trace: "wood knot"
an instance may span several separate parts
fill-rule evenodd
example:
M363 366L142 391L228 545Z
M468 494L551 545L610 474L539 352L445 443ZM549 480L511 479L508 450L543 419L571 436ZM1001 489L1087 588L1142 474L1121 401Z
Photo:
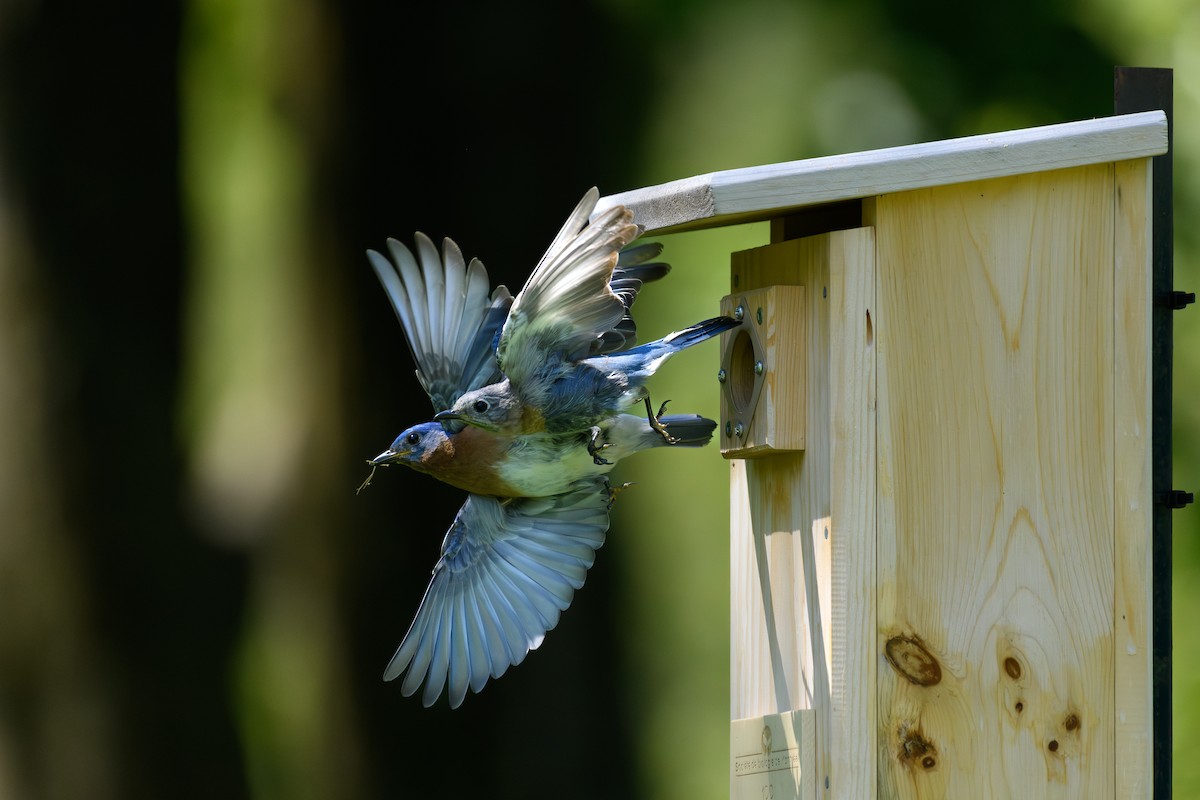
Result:
M1021 662L1010 656L1004 659L1003 666L1005 672L1012 680L1018 680L1022 674Z
M1080 726L1080 722L1076 714L1072 713L1067 715L1064 721L1064 728L1068 731L1074 731Z
M1015 709L1017 713L1021 713L1023 711L1024 705L1022 701L1018 701L1015 705Z
M1056 752L1059 748L1059 744L1057 740L1051 740L1048 744L1048 749L1052 752Z
M941 682L942 674L939 662L925 647L919 638L913 637L896 636L888 640L885 646L886 658L893 668L913 684L921 686L932 686Z
M925 769L932 769L936 764L937 751L933 743L926 739L919 728L905 724L901 726L898 732L900 739L900 748L897 756L903 764L910 765L918 763Z

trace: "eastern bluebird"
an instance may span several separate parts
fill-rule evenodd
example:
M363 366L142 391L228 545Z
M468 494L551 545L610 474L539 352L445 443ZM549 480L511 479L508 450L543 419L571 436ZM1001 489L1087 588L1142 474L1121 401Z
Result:
M608 473L618 461L641 450L667 445L698 447L709 443L717 423L697 415L665 415L659 420L672 439L668 441L641 416L620 414L605 418L595 431L554 434L501 435L469 424L457 431L447 431L440 422L423 422L402 432L387 450L368 462L373 466L405 465L468 492L501 497L531 497L558 494L579 480Z
M513 302L496 344L497 364L504 376L496 383L463 393L447 410L435 415L435 421L460 421L502 434L559 433L592 429L594 438L600 422L637 402L645 403L648 424L670 444L673 438L661 422L663 407L655 415L644 383L671 355L742 324L729 316L709 319L645 345L615 351L605 347L606 338L628 309L610 285L620 250L643 231L632 220L632 211L617 205L588 222L599 196L594 188L583 197Z
M709 441L716 423L693 414L662 417L660 426L651 427L647 421L631 415L614 414L590 427L585 435L572 431L515 436L488 433L453 420L418 425L401 433L388 449L369 462L374 466L401 463L471 492L505 497L547 495L560 492L580 478L603 474L592 466L609 466L637 450L674 443L699 447ZM395 310L416 365L418 380L428 393L436 412L451 406L463 392L490 384L502 377L496 364L495 344L513 299L503 285L490 294L486 269L477 258L468 264L454 241L445 238L441 256L427 236L416 233L416 256L398 240L387 240L394 264L378 252L368 250L368 257ZM634 344L637 327L629 311L643 284L663 278L671 267L653 260L662 252L660 243L644 243L621 250L608 287L620 303L621 315L612 329L602 332L595 348L602 353ZM655 432L659 427L671 429L669 439ZM581 457L584 447L591 458Z
M413 622L384 673L388 681L408 670L400 689L408 697L424 681L423 703L430 706L448 685L450 705L457 708L469 688L476 692L539 645L581 585L608 528L608 511L614 493L604 476L617 461L639 450L671 443L698 447L710 441L716 422L694 415L670 415L657 420L670 440L641 416L612 413L584 431L506 435L453 421L421 423L403 432L371 465L404 464L471 493L446 535L432 579ZM417 376L437 410L447 408L463 393L499 379L494 345L514 299L502 285L489 295L486 271L477 258L468 265L457 246L447 238L440 258L430 239L417 233L417 258L399 241L387 241L396 266L374 251L367 252L400 320L417 366ZM668 265L649 262L661 252L660 244L643 244L622 249L607 285L622 306L611 328L600 332L593 346L599 354L631 345L637 330L629 311L643 283L666 275Z

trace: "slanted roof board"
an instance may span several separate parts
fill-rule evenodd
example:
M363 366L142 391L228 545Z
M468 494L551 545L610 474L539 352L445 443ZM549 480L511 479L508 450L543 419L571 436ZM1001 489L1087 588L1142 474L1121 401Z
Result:
M650 232L663 233L721 226L770 219L810 206L926 187L1161 155L1167 151L1167 122L1163 111L1151 111L903 146L714 172L602 197L597 210L623 203L633 209L636 220Z

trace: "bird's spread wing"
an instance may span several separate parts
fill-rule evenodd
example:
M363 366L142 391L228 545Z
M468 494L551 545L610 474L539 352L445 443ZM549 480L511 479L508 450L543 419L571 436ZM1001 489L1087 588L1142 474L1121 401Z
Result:
M612 492L605 478L580 481L570 492L551 497L514 499L505 503L490 497L470 495L447 533L434 574L412 624L385 671L384 680L392 680L407 670L401 689L405 697L413 694L424 680L423 705L431 706L447 686L451 708L460 705L468 688L477 693L490 677L497 678L538 646L581 586L607 531Z
M503 285L489 295L489 280L483 264L476 258L467 264L458 245L446 238L440 256L431 239L418 232L415 236L417 256L395 238L387 241L391 261L376 251L368 250L368 258L384 288L399 319L416 365L418 379L430 398L436 412L448 408L462 393L500 380L494 349L497 335L514 299Z
M652 260L661 254L663 247L660 242L642 242L625 247L620 253L609 286L621 301L625 308L624 314L617 324L594 342L587 356L623 350L636 344L636 325L631 313L631 308L644 284L665 277L670 270L669 264Z
M621 249L640 235L642 229L632 221L632 212L622 206L617 206L588 221L598 199L598 191L593 187L578 204L515 299L500 336L497 353L501 369L514 385L519 387L533 380L549 359L573 360L585 357L603 347L604 336L620 325L628 310L626 304L610 285Z

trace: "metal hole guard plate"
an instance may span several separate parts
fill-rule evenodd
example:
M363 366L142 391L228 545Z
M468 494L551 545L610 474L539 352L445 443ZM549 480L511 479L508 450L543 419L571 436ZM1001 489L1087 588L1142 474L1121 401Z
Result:
M815 710L806 709L765 716L731 721L731 800L805 800L818 797L815 762Z
M721 335L721 420L719 428L722 455L727 458L749 458L804 449L806 407L805 286L775 285L726 296L721 301L721 314L735 317L737 309L742 309L743 326Z

